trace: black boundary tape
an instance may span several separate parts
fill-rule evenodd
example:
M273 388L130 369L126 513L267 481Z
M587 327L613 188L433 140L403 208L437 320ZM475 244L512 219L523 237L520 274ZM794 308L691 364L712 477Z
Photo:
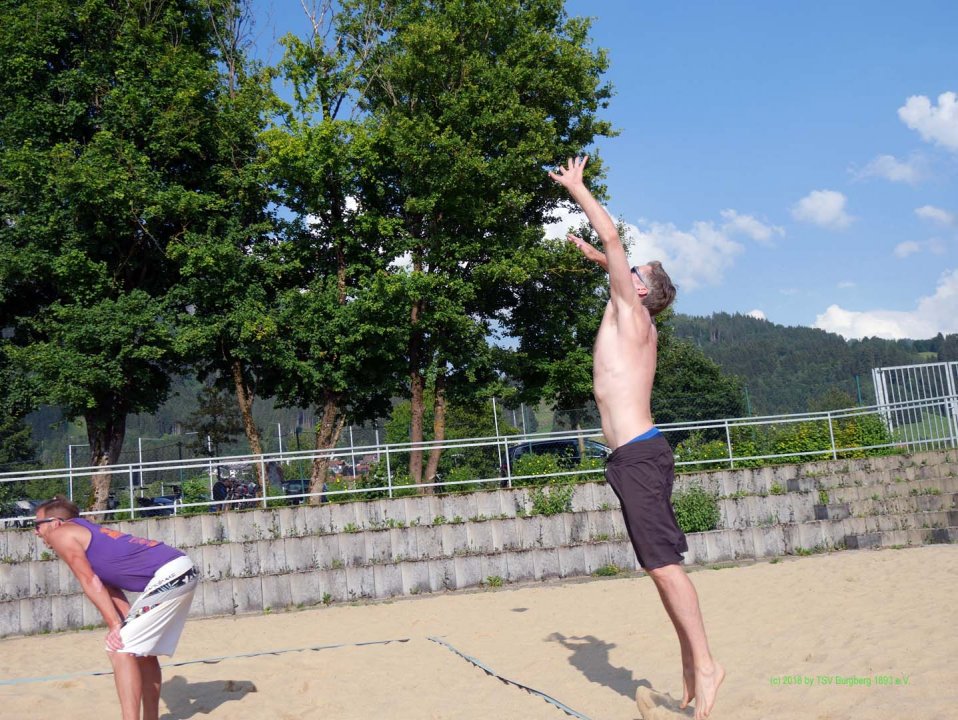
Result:
M347 647L360 647L374 645L384 645L392 643L408 643L409 638L394 639L313 646L246 653L231 655L174 662L162 664L162 668L186 666L196 664L216 664L224 660L283 654L296 652L315 651ZM73 679L84 677L92 677L113 675L113 670L102 670L50 676L26 678L4 679L0 680L0 686L6 686Z
M590 720L588 717L570 708L556 699L543 692L500 675L482 662L462 652L447 642L437 637L427 637L431 641L444 646L451 651L488 674L507 684L517 687L541 698L571 716L583 720Z

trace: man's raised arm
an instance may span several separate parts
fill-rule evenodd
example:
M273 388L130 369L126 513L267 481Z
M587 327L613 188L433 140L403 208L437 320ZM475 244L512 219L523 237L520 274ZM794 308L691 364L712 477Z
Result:
M588 155L569 159L565 167L549 173L550 177L565 188L583 211L602 242L606 251L604 255L583 240L568 236L587 258L599 264L609 272L611 290L614 298L632 303L638 299L631 281L628 260L615 224L609 214L598 202L583 183L583 171L588 161Z

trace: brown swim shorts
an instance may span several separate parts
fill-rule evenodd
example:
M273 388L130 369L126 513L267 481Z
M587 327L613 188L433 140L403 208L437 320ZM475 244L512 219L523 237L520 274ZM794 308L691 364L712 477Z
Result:
M670 445L661 433L648 439L635 441L618 447L607 460L606 478L619 499L628 533L641 567L648 570L682 562L681 553L687 552L688 548L685 536L678 526L670 500L674 481L674 458Z

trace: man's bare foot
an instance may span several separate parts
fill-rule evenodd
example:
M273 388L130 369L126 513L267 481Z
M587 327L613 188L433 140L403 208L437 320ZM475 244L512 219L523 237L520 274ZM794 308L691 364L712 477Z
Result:
M709 673L696 668L695 677L695 698L696 696L695 720L705 720L712 711L719 688L725 677L724 668L717 662L713 662L713 666Z

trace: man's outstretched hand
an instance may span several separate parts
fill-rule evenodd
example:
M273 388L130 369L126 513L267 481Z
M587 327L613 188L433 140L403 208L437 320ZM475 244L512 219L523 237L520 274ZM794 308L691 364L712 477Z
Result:
M572 187L583 185L583 172L588 160L588 155L569 158L565 167L559 167L556 172L548 172L549 177L570 191Z

